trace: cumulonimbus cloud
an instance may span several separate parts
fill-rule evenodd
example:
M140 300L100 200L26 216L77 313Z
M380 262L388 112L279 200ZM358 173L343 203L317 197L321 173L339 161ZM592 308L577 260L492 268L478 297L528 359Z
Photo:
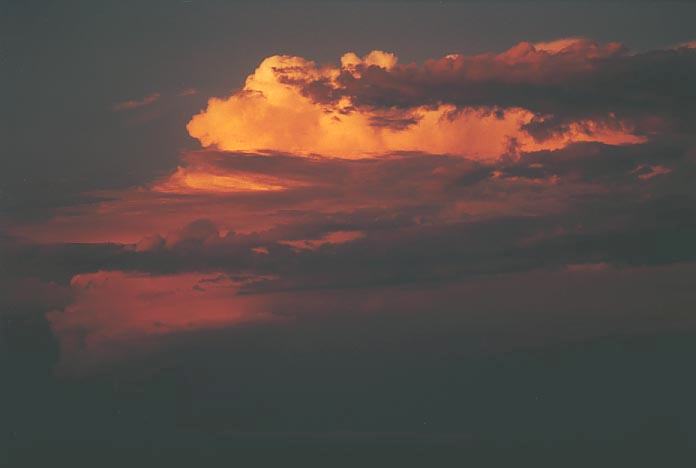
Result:
M560 149L574 142L594 141L612 144L632 144L646 141L646 129L615 105L609 94L604 107L599 96L586 96L594 107L576 115L562 113L568 99L582 100L586 80L623 70L635 62L620 44L599 45L591 41L574 38L544 43L521 43L503 53L468 56L453 54L421 64L400 64L394 54L375 50L361 58L351 52L342 55L340 65L321 66L301 57L277 55L266 58L247 79L243 88L226 98L211 98L205 110L192 118L187 127L190 134L205 146L230 151L255 152L266 150L281 151L295 154L358 158L403 151L457 155L490 160L512 151L534 151Z
M239 91L224 99L213 98L187 128L207 149L186 152L175 169L146 185L90 193L90 201L56 210L51 220L13 226L6 239L0 234L0 256L14 271L0 274L0 300L57 310L48 316L68 361L103 356L117 348L130 349L134 341L258 321L274 321L305 308L311 298L325 311L327 291L341 291L339 307L358 290L381 296L392 286L456 284L455 289L475 279L548 270L568 275L602 275L629 268L652 268L695 261L696 206L694 133L696 50L687 46L634 54L617 44L600 45L584 39L573 38L545 43L522 43L499 54L449 55L420 64L400 64L395 55L375 50L363 57L346 53L337 65L321 66L299 57L275 56L264 60ZM18 284L31 286L31 298L8 295Z

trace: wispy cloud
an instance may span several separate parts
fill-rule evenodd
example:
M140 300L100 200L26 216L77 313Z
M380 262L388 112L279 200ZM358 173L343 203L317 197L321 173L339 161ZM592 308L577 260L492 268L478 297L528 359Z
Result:
M117 112L122 111L132 110L138 108L148 106L154 103L160 99L161 95L158 93L153 93L146 96L139 100L128 100L116 103L112 106L112 110Z

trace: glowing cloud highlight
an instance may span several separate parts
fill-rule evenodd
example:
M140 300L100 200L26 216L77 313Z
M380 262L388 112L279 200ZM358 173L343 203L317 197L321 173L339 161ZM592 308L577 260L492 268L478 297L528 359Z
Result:
M398 95L402 99L410 98L428 85L423 78L452 81L465 86L467 80L480 80L521 82L538 81L561 68L567 73L586 71L593 61L621 51L618 45L599 46L580 39L568 39L536 45L522 43L499 55L468 57L450 55L423 65L400 65L394 54L374 50L362 58L351 52L342 55L340 66L322 66L300 57L279 55L266 58L246 80L243 89L224 99L211 98L206 109L192 118L187 127L190 135L199 140L203 146L238 152L278 151L302 155L320 155L355 159L403 151L458 155L484 160L494 159L511 151L534 151L558 149L577 141L596 141L611 144L631 144L644 142L646 138L632 133L630 126L610 115L600 120L586 119L570 122L544 138L530 134L527 127L542 124L551 117L519 106L500 106L486 103L462 105L442 99L429 103L370 103L360 94L384 85L383 96Z

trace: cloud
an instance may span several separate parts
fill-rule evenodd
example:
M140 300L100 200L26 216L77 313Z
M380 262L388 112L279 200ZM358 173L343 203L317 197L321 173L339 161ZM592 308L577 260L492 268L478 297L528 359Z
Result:
M696 58L693 50L688 48L659 50L633 54L618 43L601 44L585 39L573 38L538 44L521 43L502 53L488 53L470 56L455 54L427 61L423 64L400 65L388 70L372 67L364 68L361 74L341 73L335 84L329 81L307 80L302 84L304 92L320 102L333 102L347 98L356 107L405 109L421 106L453 105L459 108L522 108L532 113L534 126L526 126L526 130L537 130L541 122L550 133L531 132L540 141L568 131L568 125L593 124L640 136L648 136L658 128L671 127L673 131L685 132L693 126L692 106L694 98L684 77L696 77Z
M637 177L642 180L647 180L651 179L660 175L669 174L672 170L661 165L649 166L651 165L638 165L632 172Z
M112 106L112 110L118 112L122 111L126 111L148 106L158 101L161 97L159 93L153 93L146 96L139 100L129 100L116 103Z
M694 170L689 141L657 139L650 143L620 146L597 143L576 143L559 150L522 153L492 161L480 161L456 156L404 153L369 159L310 158L284 154L256 155L209 151L187 153L177 169L146 187L98 193L97 202L56 211L54 218L47 222L14 226L13 233L42 242L100 242L137 243L145 250L148 243L158 245L164 237L197 219L210 219L221 229L242 233L262 232L308 220L315 216L344 216L351 213L373 213L386 219L413 218L422 223L437 223L486 220L509 216L544 216L573 210L578 200L589 199L611 203L629 201L631 197L658 197L670 194L694 195L689 176ZM362 230L359 226L335 226L334 231ZM320 238L324 232L298 236L295 240Z
M254 281L251 277L237 279L224 275L181 274L156 276L115 271L100 271L73 276L70 285L76 300L61 310L55 310L47 315L52 329L60 339L61 359L65 365L87 367L95 363L103 364L110 360L133 352L132 346L146 342L148 337L278 319L264 310L261 299L235 295L240 285Z
M215 219L196 219L166 234L146 236L134 243L37 246L30 245L17 251L7 260L19 266L19 274L30 275L35 269L50 277L67 279L79 273L109 269L157 275L192 273L256 274L267 279L241 289L251 292L358 287L444 281L543 269L561 269L569 265L602 263L619 267L662 265L696 260L696 253L690 240L696 233L696 213L693 209L695 194L673 193L679 182L659 179L674 177L672 173L640 181L632 172L637 155L604 154L613 165L602 167L592 160L585 169L576 154L556 155L558 166L541 166L536 162L549 155L531 154L529 160L505 166L472 184L459 186L448 183L431 194L436 197L408 203L408 198L388 193L371 206L349 205L337 211L329 198L328 209L320 209L315 199L311 209L281 211L282 204L262 209L251 200L247 222L235 212L239 224L230 223L229 204L221 205ZM549 184L543 171L558 172L558 180ZM252 228L261 212L265 227ZM421 156L421 161L434 162L437 158Z
M674 47L675 49L682 48L692 49L696 49L696 40L692 40L694 41L689 41L682 43L679 44Z
M62 293L43 303L53 331L61 344L61 372L77 371L143 354L198 331L245 326L250 323L279 323L303 315L377 313L392 310L413 313L459 304L463 315L491 303L491 295L471 296L482 281L494 286L514 282L532 285L541 278L572 278L567 281L599 281L603 278L632 277L638 269L676 268L696 262L693 240L696 230L692 160L687 146L659 141L626 147L583 142L558 150L526 153L488 163L454 156L406 154L363 160L300 157L280 154L244 155L210 151L189 153L181 167L221 174L246 173L299 182L283 191L161 191L151 187L112 193L111 200L67 213L53 225L41 225L42 231L55 234L55 226L64 225L66 238L91 237L93 243L57 243L5 242L4 264L13 265L13 278L36 278ZM639 179L648 169L635 170L642 165L649 168L670 166L672 172ZM27 297L42 289L25 281L21 283ZM104 241L118 237L121 228L134 240L127 242ZM539 293L550 293L537 283Z
M465 304L473 284L558 275L581 282L694 263L696 256L692 240L696 234L695 142L691 128L691 98L680 77L692 77L694 53L686 47L633 54L618 44L598 44L579 37L544 43L522 43L504 52L470 56L450 55L418 65L400 63L395 55L378 50L366 55L345 54L338 65L321 66L300 57L276 56L263 60L241 90L224 99L211 98L206 109L189 121L188 130L207 148L183 153L175 168L140 186L90 192L79 202L55 208L51 219L13 223L0 241L3 264L14 268L0 276L12 300L10 307L44 308L69 362L108 360L142 344L209 329L240 326L258 320L264 323L324 311L430 310L434 305ZM429 292L420 302L410 291Z
M574 142L593 141L619 145L642 143L647 137L637 132L640 122L629 119L632 115L618 115L613 94L600 89L601 96L588 96L587 80L602 79L624 61L633 61L620 44L599 45L585 39L574 38L539 44L521 43L504 53L467 56L453 54L421 65L401 65L394 54L374 50L362 58L351 52L342 56L340 66L321 66L297 56L273 56L265 59L247 79L243 88L227 98L211 98L205 110L192 118L187 127L190 134L205 146L230 151L254 152L268 150L310 155L361 158L401 151L457 155L486 160L494 159L510 151L512 144L517 152L559 149ZM589 97L594 108L576 115L565 115L561 112L574 98L581 107Z
M364 237L364 233L360 231L332 231L318 238L314 239L286 240L279 241L279 244L288 245L298 250L315 250L325 245L335 245L350 242ZM257 247L257 249L265 249L261 252L269 253L268 249L264 247Z
M154 186L154 191L177 193L207 193L228 193L277 191L284 190L290 185L289 181L275 178L256 173L223 171L215 171L214 167L180 167L174 173L165 180Z

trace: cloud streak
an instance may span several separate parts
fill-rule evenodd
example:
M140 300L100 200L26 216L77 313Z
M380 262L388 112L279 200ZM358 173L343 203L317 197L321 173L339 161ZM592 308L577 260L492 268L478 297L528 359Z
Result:
M152 105L160 99L161 95L158 93L153 93L146 96L139 100L128 100L116 103L112 106L112 110L116 112L127 111L136 109Z

